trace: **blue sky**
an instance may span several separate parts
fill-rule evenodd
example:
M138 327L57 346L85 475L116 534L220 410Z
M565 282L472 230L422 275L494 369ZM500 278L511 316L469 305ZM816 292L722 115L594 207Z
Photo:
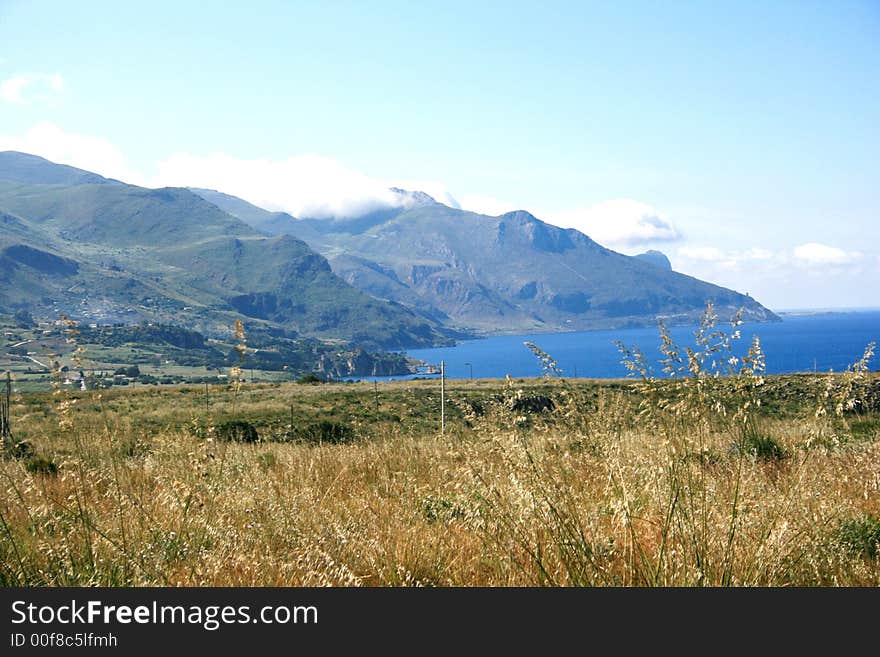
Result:
M577 227L608 246L630 254L656 247L668 254L677 270L748 292L772 308L880 306L880 2L755 2L341 3L250 2L234 8L203 3L33 2L0 0L0 148L33 152L139 184L209 186L299 214L346 214L386 201L387 185L423 188L445 202L492 214L521 207L554 224Z

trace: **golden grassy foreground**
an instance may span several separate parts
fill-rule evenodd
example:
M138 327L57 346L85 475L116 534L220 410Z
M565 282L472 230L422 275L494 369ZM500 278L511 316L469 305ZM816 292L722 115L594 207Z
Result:
M370 386L366 384L305 387L296 385L243 386L238 378L221 390L183 388L71 394L58 385L53 395L32 394L3 404L3 428L15 429L4 441L0 506L0 583L7 585L487 585L880 585L880 378L867 372L873 344L852 368L840 375L764 378L764 357L757 338L745 356L736 356L731 342L740 336L719 331L710 305L692 348L680 349L661 325L662 378L653 377L642 353L620 346L624 362L639 382L566 382L552 357L527 342L549 377L536 381L483 382L450 386L451 414L445 433L437 430L439 398L436 381Z
M876 414L847 414L845 410L860 407L859 391L877 390L878 376L862 373L833 378L740 376L729 380L693 377L674 383L604 383L549 381L457 383L451 386L451 421L445 436L437 431L437 382L384 383L378 408L372 384L312 386L266 385L216 391L206 411L203 389L184 388L28 396L13 401L13 430L36 448L37 456L7 456L0 464L0 581L4 585L382 585L880 585L880 432ZM307 414L347 419L354 432L332 443L297 438L289 423L305 422ZM274 442L222 442L214 426L234 408L235 417L251 420ZM552 412L535 412L545 395L555 401Z

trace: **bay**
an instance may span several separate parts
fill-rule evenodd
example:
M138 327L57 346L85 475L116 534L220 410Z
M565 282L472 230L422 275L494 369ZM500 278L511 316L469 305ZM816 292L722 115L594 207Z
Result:
M453 347L411 350L406 352L413 357L435 365L445 360L448 378L492 378L541 376L542 370L539 361L523 343L533 342L556 360L565 377L590 378L620 378L628 375L615 340L630 346L638 346L660 374L659 329L653 327L560 333L545 333L495 336L477 340L464 341ZM844 312L809 312L785 314L782 322L747 324L740 327L741 339L735 342L735 354L744 355L754 335L759 336L766 359L767 373L813 372L842 371L860 358L869 342L880 342L880 310ZM694 347L694 327L671 327L671 337L682 347ZM730 323L719 322L718 327L730 333ZM870 370L877 370L880 365L876 357L870 364Z

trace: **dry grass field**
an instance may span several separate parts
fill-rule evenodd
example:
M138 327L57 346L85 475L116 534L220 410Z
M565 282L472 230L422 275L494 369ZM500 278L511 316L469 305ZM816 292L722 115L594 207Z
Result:
M0 466L0 584L7 586L178 586L542 586L546 585L701 586L875 586L880 584L880 377L867 371L867 358L842 374L763 377L759 344L743 360L724 362L736 369L731 376L717 377L727 337L707 333L690 354L667 342L666 377L602 382L555 378L449 383L447 431L440 430L438 381L311 385L261 384L199 387L145 388L127 391L36 393L13 396L10 414L13 435ZM640 355L627 353L632 370L640 372ZM554 362L538 350L551 374Z

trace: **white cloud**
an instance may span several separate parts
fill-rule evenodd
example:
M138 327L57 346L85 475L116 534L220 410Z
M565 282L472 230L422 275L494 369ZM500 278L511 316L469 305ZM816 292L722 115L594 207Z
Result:
M673 264L675 270L688 273L701 272L698 276L712 280L716 274L706 275L705 272L709 270L732 272L741 272L747 269L754 271L758 267L767 270L774 269L788 261L788 257L785 252L775 252L759 247L753 247L743 250L724 250L710 246L684 245L677 249Z
M816 243L772 250L757 247L741 250L729 250L712 246L684 245L676 249L672 267L677 271L733 289L750 293L762 303L774 309L822 307L836 307L877 306L878 278L880 267L872 267L875 258L880 265L880 259L875 252L867 253L851 251Z
M26 73L13 76L0 83L0 99L13 104L25 104L35 101L44 101L53 97L62 91L64 86L61 74L31 73Z
M750 260L769 260L775 257L773 251L758 247L752 247L752 248L743 253L743 259Z
M297 217L324 218L341 218L354 217L384 208L404 206L407 199L389 190L393 185L413 191L424 191L442 202L446 201L455 202L445 189L429 182L423 190L410 184L389 184L349 168L333 159L311 154L291 157L284 160L240 159L223 153L201 156L185 153L177 153L160 163L157 176L152 181L155 186L189 186L215 189L244 199L256 205L275 210L284 210Z
M452 194L445 184L437 181L399 180L386 186L402 189L409 191L420 191L429 195L438 202L457 209L461 209L461 206L456 198Z
M134 184L144 184L144 176L129 167L121 150L109 141L103 138L66 132L54 124L47 122L40 122L21 136L10 136L0 135L0 151L13 150L38 155L54 162L69 165Z
M762 261L768 261L775 258L785 258L784 254L775 254L771 251L764 248L755 247L745 250L738 250L724 251L716 247L706 246L682 246L677 249L677 256L685 261L714 263L727 268L734 268L745 262Z
M682 238L680 231L667 217L649 205L631 199L614 199L599 203L588 208L561 212L549 218L550 222L560 227L577 229L603 245L631 247L651 243L676 241Z
M842 249L818 243L812 242L795 247L793 252L796 260L808 265L843 265L854 264L862 258L862 253L855 251L846 251Z
M720 249L713 247L684 246L677 249L679 256L692 260L714 262L720 261L725 259L725 255Z
M759 268L765 272L773 269L796 271L805 267L816 268L815 273L821 268L823 276L833 272L829 268L839 269L845 267L854 271L859 268L864 259L864 254L857 251L850 251L813 242L795 247L774 251L758 247L742 250L724 250L711 246L683 245L676 250L676 263L683 272L701 266L709 266L721 269L744 271Z

